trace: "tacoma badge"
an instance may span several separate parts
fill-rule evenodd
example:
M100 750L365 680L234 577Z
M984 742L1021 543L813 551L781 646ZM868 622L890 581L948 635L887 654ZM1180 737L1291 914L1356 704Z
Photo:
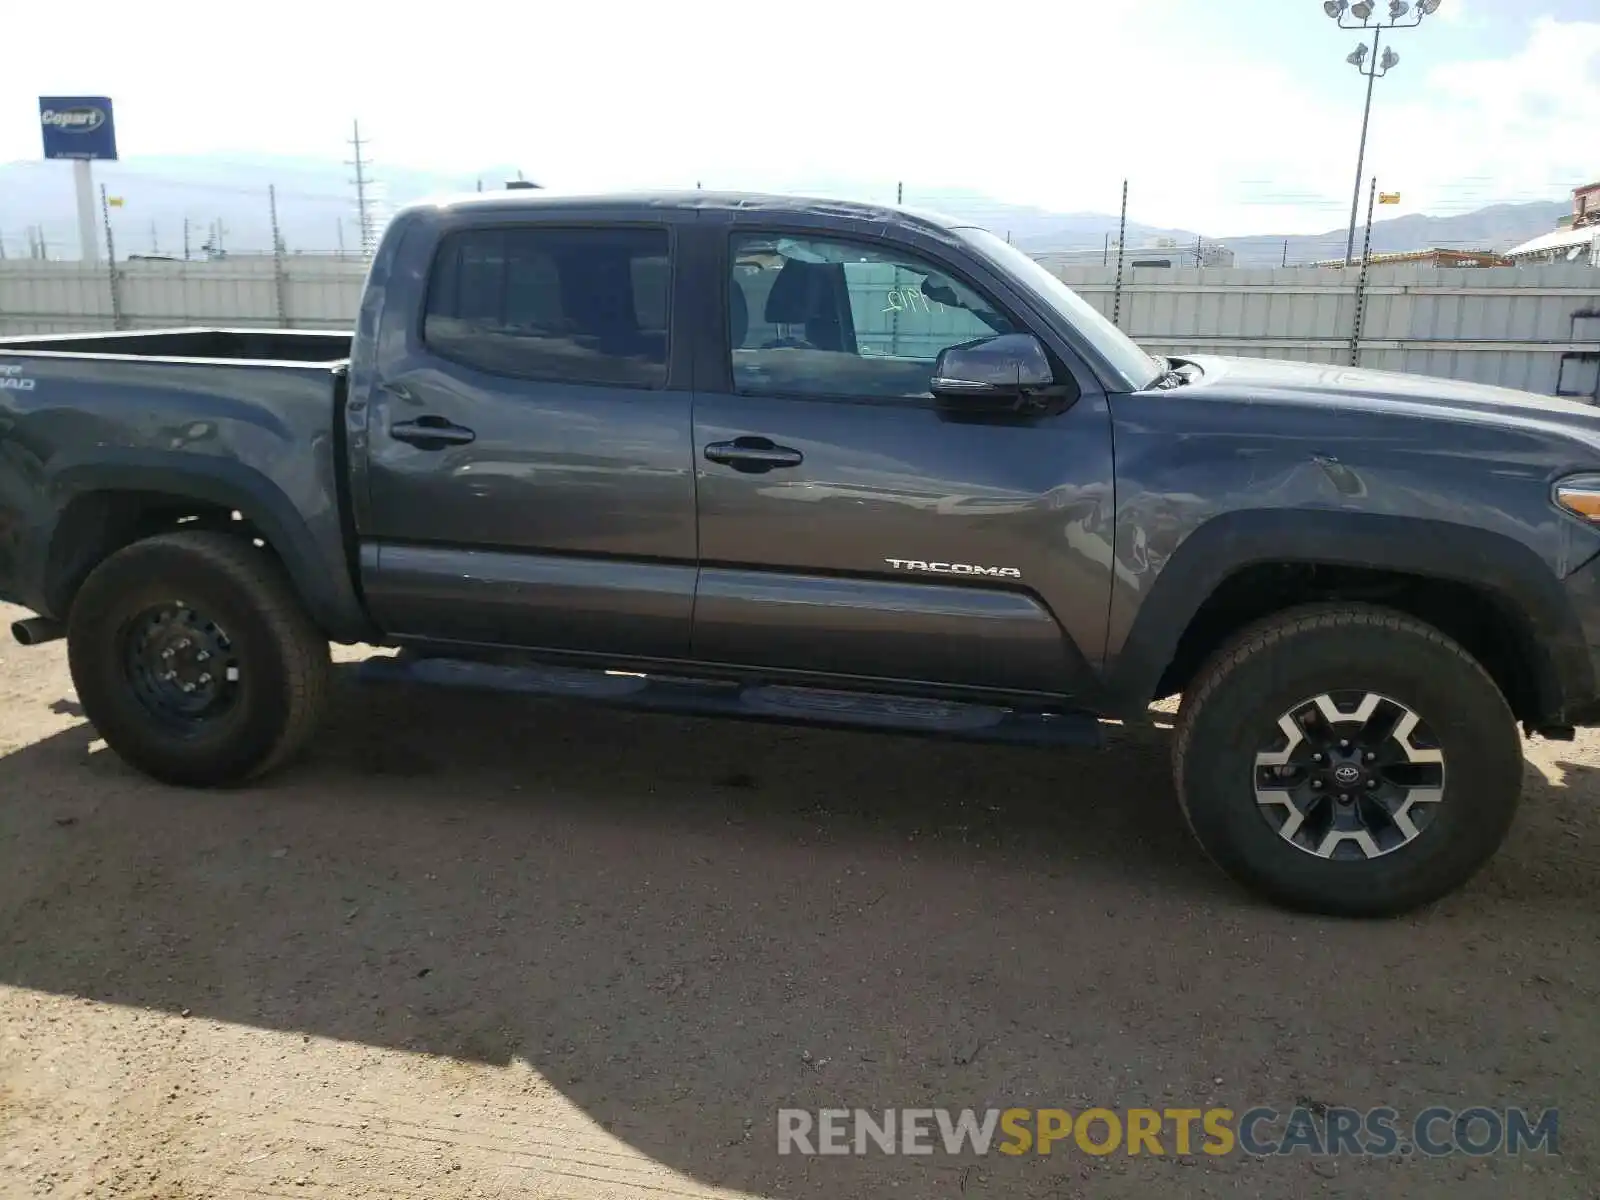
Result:
M896 570L902 570L941 574L974 575L1018 579L1022 578L1020 568L985 566L963 563L941 562L887 558L883 560Z

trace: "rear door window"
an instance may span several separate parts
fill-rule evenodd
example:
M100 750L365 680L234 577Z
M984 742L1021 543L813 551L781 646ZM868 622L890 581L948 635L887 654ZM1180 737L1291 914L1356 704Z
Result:
M669 239L666 229L504 229L467 230L447 235L439 248L430 282L423 334L425 344L438 355L487 372L519 378L626 387L661 388L667 376L670 281Z

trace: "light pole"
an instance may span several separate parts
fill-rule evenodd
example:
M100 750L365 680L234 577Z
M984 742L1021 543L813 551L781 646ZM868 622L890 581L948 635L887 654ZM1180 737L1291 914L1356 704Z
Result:
M1397 65L1399 57L1391 47L1379 54L1383 32L1417 27L1440 7L1441 0L1417 0L1414 10L1407 0L1389 0L1388 20L1374 19L1376 4L1371 0L1325 0L1322 6L1325 14L1342 28L1372 33L1371 52L1364 41L1345 59L1367 78L1367 83L1345 258L1346 268L1351 264L1364 163L1364 156L1375 81ZM1347 14L1360 24L1345 21ZM1402 20L1409 11L1412 15L1410 20Z

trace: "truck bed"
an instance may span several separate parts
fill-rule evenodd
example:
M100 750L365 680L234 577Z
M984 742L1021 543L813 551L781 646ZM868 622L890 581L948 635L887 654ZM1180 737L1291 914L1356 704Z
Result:
M59 617L99 545L125 535L118 524L153 506L166 519L227 519L236 512L266 539L303 583L304 599L317 621L341 640L358 640L366 627L354 590L343 487L345 365L352 345L350 334L291 330L177 329L0 339L0 599L21 603L45 617Z
M19 352L40 352L76 355L103 355L217 361L332 363L349 357L352 337L350 332L274 329L181 328L156 330L39 335L0 338L0 354Z

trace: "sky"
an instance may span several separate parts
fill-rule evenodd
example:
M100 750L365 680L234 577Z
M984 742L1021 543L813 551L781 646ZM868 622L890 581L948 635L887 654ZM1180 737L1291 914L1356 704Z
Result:
M816 191L882 200L955 189L1063 212L1117 210L1123 178L1130 182L1130 216L1150 224L1229 233L1310 233L1342 225L1349 212L1365 82L1345 59L1359 35L1338 30L1316 0L987 0L983 4L920 0L814 0L782 5L695 0L544 5L466 0L415 6L285 0L264 4L75 0L71 6L15 5L6 18L7 63L0 92L0 162L39 158L37 95L111 95L122 156L345 158L351 118L359 117L377 163L463 172L510 162L541 182L568 189L666 186ZM1401 63L1376 85L1366 171L1403 200L1385 213L1455 214L1498 201L1566 198L1575 185L1600 178L1600 0L1446 0L1420 27L1391 35Z

